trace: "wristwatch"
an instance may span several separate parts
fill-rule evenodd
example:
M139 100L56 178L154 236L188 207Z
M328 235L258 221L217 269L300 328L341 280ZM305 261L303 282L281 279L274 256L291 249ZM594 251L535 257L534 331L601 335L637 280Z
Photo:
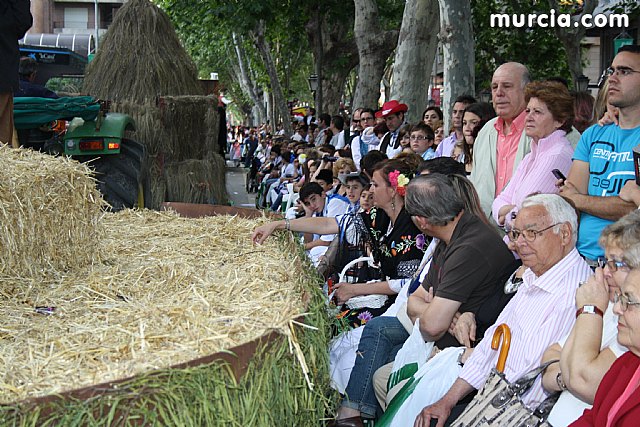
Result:
M576 319L580 315L584 313L591 314L595 314L601 316L599 317L603 317L604 315L603 311L601 309L594 305L585 305L576 311Z
M567 390L567 388L562 378L562 373L563 372L559 371L556 376L556 382L561 391Z

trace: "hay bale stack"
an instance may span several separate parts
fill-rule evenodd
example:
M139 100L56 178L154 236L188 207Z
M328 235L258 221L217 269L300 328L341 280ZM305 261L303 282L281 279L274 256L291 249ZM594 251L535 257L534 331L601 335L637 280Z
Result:
M94 96L112 101L111 110L131 115L137 124L136 139L145 146L149 157L151 201L150 207L157 209L166 199L166 190L170 185L166 182L165 165L198 159L193 165L206 164L208 168L220 165L222 170L209 175L217 179L208 183L218 203L227 203L224 169L224 160L218 154L219 121L216 97L204 96L195 65L182 46L167 15L148 0L129 0L118 12L103 41L96 57L87 69L84 81L84 91ZM184 193L172 194L172 201L199 202L199 194L194 200L192 191L188 188Z
M188 160L168 164L165 170L166 194L167 201L180 201L187 199L194 203L223 204L226 199L226 192L220 192L218 187L213 184L224 179L225 164L221 162L220 156L215 156L202 160Z
M250 231L265 219L253 220L224 216L193 219L182 218L171 212L125 210L117 213L106 213L102 220L106 232L98 250L106 256L102 262L72 271L63 276L43 279L43 285L33 290L15 283L15 279L0 277L0 289L12 289L10 297L0 305L0 315L4 319L0 334L0 403L12 402L29 397L46 395L126 377L188 361L248 342L270 331L279 331L289 336L290 322L305 311L302 294L308 289L310 279L305 260L298 256L282 257L282 253L296 253L294 240L271 239L257 249L250 244ZM35 312L35 305L56 308L48 314Z
M105 204L88 167L65 157L55 157L24 149L13 149L0 145L0 244L0 275L25 278L63 271L89 264L98 254L96 250L101 231L99 220L102 214L101 209Z
M157 104L143 106L130 102L113 103L112 109L132 116L136 122L136 139L146 147L147 151L149 169L148 173L151 197L149 208L158 209L162 202L168 201L194 203L207 203L226 204L228 200L225 182L226 163L218 153L218 144L217 135L220 118L217 109L217 98L210 96L174 96L161 98Z
M157 95L202 95L203 91L199 82L195 65L182 46L167 14L148 0L128 0L117 13L109 30L101 42L100 47L93 61L89 64L84 81L84 91L100 98L115 101L128 101L143 105L154 102Z
M168 144L164 151L171 153L173 161L178 162L189 159L203 159L207 156L218 152L218 143L219 115L217 111L218 97L210 96L185 96L177 97L163 96L159 105L160 117L165 137Z

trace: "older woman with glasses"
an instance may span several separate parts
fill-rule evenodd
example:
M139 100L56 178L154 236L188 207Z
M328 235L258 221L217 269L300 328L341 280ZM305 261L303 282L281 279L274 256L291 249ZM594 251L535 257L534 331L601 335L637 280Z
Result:
M549 422L555 427L566 426L578 418L593 402L596 390L606 372L611 366L627 349L617 342L618 317L614 313L615 294L620 292L620 285L625 281L630 269L622 257L628 249L640 243L640 211L634 211L604 229L598 242L605 250L606 257L599 260L601 266L596 269L595 274L580 287L576 294L577 319L571 333L548 348L543 357L543 362L560 359L560 363L551 365L546 371L543 377L543 385L548 392L562 391L561 395L549 417Z
M614 312L618 317L618 341L620 345L627 347L629 351L616 360L604 376L596 392L593 407L585 411L583 415L570 426L577 427L600 426L613 426L626 427L637 426L640 418L640 337L640 303L640 245L636 246L628 250L625 256L625 263L632 269L614 296Z
M574 116L574 106L573 99L566 87L558 82L547 81L529 83L525 89L525 98L528 104L526 109L525 132L528 137L532 138L531 147L531 152L525 156L519 165L509 183L493 202L491 213L499 226L508 226L513 216L524 198L533 193L558 193L557 178L552 174L552 170L557 169L566 175L571 167L572 161L573 149L566 135L572 127Z

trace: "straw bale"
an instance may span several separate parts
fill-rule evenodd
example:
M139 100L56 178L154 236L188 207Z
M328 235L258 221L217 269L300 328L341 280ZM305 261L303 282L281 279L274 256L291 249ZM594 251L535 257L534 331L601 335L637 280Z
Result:
M25 149L12 149L6 146L0 146L0 241L0 274L24 278L65 271L69 269L86 265L99 255L96 251L96 243L102 233L98 223L105 203L97 189L88 167L65 157L55 157ZM37 280L33 285L38 286Z
M273 330L288 335L290 322L304 310L302 299L305 263L295 253L291 239L271 239L258 248L251 245L249 232L264 219L250 220L227 216L187 219L170 212L140 211L127 210L104 215L102 222L106 232L99 249L103 256L103 261L61 276L47 278L41 285L18 283L13 278L0 276L0 315L4 320L0 328L0 402L9 402L33 396L40 396L125 377L190 360L247 342ZM51 314L40 314L33 310L37 306L56 307Z
M221 191L220 186L215 183L224 182L225 167L224 162L219 155L214 155L206 160L188 160L181 162L168 164L165 170L165 174L167 186L167 201L174 201L192 203L225 204L227 200L226 191Z
M164 200L201 203L209 203L213 200L222 205L227 202L225 170L225 162L218 154L218 137L219 115L217 111L217 98L209 96L175 96L160 98L158 105L154 102L141 105L130 102L116 102L111 105L111 110L130 115L136 123L136 140L144 145L147 151L149 169L148 173L151 196L149 207L157 209ZM194 196L189 186L179 186L184 190L167 193L170 186L177 187L166 179L173 179L173 173L165 169L175 170L176 166L167 166L179 162L181 173L203 176L202 171L204 167L206 179L200 179L196 182L207 182L207 194L201 194L207 197ZM194 165L194 170L184 169L188 165ZM177 179L187 179L182 176Z
M93 96L114 101L130 101L140 104L153 102L157 95L203 95L203 90L199 81L195 65L184 49L167 14L148 0L129 0L120 8L106 34L94 59L88 66L85 74L83 90Z

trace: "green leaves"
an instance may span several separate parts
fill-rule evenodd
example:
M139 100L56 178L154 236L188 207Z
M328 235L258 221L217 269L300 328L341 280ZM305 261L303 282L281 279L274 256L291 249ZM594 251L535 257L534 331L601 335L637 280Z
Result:
M554 76L570 77L566 54L552 28L531 27L515 28L490 28L490 16L495 13L516 14L541 13L549 13L547 1L532 2L526 1L492 0L472 0L473 24L476 46L476 88L478 92L483 89L489 88L493 72L497 66L505 62L514 61L527 65L534 80Z

